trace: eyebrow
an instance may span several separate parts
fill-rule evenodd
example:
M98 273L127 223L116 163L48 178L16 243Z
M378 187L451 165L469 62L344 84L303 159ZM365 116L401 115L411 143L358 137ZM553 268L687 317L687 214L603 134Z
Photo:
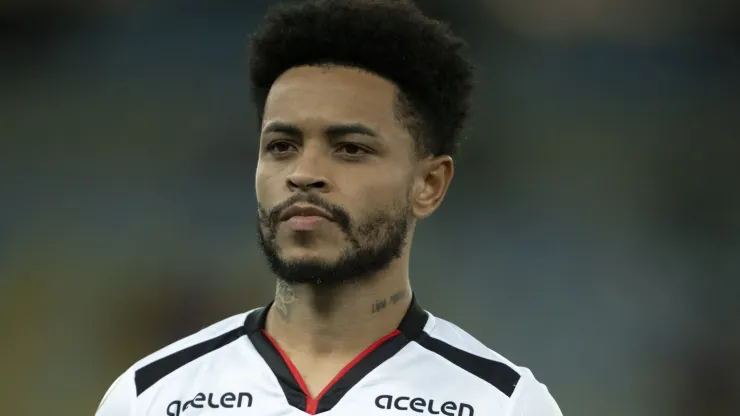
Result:
M363 124L357 123L353 123L349 124L342 124L334 125L330 126L325 129L325 134L330 137L337 137L349 135L354 134L362 135L370 137L377 138L378 134L374 130L367 126Z
M346 124L337 124L327 127L324 131L325 135L331 138L339 137L353 134L357 134L374 138L380 137L379 136L376 131L366 125L359 123L350 123ZM294 125L288 123L276 121L267 124L261 134L276 133L281 133L293 136L299 136L302 134L301 129Z
M301 135L301 131L297 126L282 122L274 121L266 125L261 134L274 133L282 133L287 134L293 136L297 136Z

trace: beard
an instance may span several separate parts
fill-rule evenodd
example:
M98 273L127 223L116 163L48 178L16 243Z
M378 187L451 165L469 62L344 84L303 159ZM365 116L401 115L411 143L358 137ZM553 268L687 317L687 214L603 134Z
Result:
M370 278L377 273L386 269L396 259L400 258L405 245L409 223L408 204L397 206L386 211L378 211L359 221L354 221L343 208L327 203L314 194L297 194L268 212L258 205L258 239L271 271L279 278L289 284L338 285ZM278 228L280 224L279 216L286 208L298 202L303 202L317 206L327 211L345 236L348 247L342 250L337 261L328 261L314 258L290 260L281 257L276 239Z

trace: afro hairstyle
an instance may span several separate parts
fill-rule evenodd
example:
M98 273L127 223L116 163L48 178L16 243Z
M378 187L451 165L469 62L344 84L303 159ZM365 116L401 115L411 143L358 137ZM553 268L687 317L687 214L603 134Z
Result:
M400 120L415 139L417 150L423 155L454 155L458 146L458 139L470 109L470 96L473 85L473 65L462 56L461 50L465 45L461 39L453 35L447 25L427 17L409 0L304 0L303 1L282 3L270 9L263 23L251 39L250 76L252 96L261 123L264 116L264 107L271 87L278 77L291 68L315 65L336 65L361 69L392 81L399 89L396 111Z

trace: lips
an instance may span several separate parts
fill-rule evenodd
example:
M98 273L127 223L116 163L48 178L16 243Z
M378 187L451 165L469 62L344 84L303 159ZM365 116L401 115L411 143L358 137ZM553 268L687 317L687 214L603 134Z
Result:
M327 220L332 221L331 215L325 211L315 206L309 205L293 205L285 210L280 217L280 221L286 221L294 217L318 217L323 218Z

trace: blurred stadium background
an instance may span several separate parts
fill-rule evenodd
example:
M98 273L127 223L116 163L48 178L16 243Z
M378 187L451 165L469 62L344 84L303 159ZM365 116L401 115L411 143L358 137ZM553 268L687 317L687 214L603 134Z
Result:
M474 120L466 133L454 186L441 211L423 225L415 242L412 270L414 286L423 304L438 315L453 320L520 365L528 366L548 385L567 416L740 415L740 105L740 4L733 0L419 0L421 6L465 36L480 70ZM271 2L266 0L75 0L0 2L0 401L3 415L91 415L111 381L137 359L209 323L268 302L274 284L260 256L255 240L253 180L257 126L249 101L246 71L247 37Z

